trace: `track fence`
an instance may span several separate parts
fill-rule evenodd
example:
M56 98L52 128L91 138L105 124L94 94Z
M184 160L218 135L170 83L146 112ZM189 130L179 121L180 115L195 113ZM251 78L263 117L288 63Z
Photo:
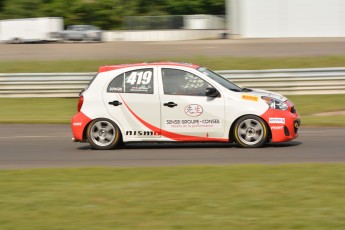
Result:
M272 91L286 95L311 94L345 94L345 68L316 68L314 69L284 69L262 70L229 70L215 71L226 78L243 87L252 88L257 88ZM89 72L85 73L27 73L5 74L0 74L0 97L78 97L79 92L86 86L96 73L94 72Z

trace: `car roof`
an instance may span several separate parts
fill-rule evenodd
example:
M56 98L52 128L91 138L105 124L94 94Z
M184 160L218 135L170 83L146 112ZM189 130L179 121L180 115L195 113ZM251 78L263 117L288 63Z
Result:
M92 25L78 25L80 24L76 25L77 24L73 25L70 25L66 27L69 28L85 28L100 29L96 26Z
M172 62L166 61L168 62L151 62L139 63L125 64L111 65L103 66L99 67L99 73L104 72L120 69L124 68L135 67L142 67L151 66L149 67L156 66L170 66L187 67L195 69L199 68L201 66L197 65L188 63L178 62Z

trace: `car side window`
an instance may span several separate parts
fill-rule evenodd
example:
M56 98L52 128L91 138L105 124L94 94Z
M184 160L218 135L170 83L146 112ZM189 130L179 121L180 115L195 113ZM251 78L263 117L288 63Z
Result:
M107 92L122 93L134 93L149 94L153 94L153 69L151 68L147 68L145 69L140 69L127 72L124 73L117 76L112 80L108 86L107 91Z
M212 87L210 84L199 77L189 72L177 69L166 68L162 68L162 77L164 94L173 95L177 95L200 96L205 96L206 88Z

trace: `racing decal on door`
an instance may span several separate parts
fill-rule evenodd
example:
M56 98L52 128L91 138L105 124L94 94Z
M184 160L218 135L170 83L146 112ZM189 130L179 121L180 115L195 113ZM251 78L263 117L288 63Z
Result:
M197 117L203 114L203 109L201 105L195 104L190 104L186 106L184 110L185 114L191 117L190 119L167 119L164 121L165 127L167 127L170 129L178 129L185 128L183 129L204 128L221 128L221 123L219 119L198 119Z
M196 117L202 114L203 113L203 109L202 106L195 104L190 104L185 107L185 110L184 110L187 115L192 117Z
M209 141L224 142L228 142L228 139L226 138L211 138L206 135L206 137L202 137L185 135L180 134L167 131L154 126L140 118L136 113L134 113L128 105L120 95L121 98L125 106L132 115L140 122L155 133L176 141Z
M221 123L219 119L168 119L166 120L165 121L165 125L168 127L173 129L174 128L221 128Z

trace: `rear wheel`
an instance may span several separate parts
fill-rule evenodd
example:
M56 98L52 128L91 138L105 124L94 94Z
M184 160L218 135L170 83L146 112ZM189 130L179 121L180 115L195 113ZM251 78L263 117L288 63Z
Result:
M89 125L87 129L87 137L91 146L95 149L102 150L107 150L112 149L116 147L120 144L121 140L121 134L119 129L117 125L113 122L107 119L94 119Z
M259 147L263 146L266 142L268 137L268 132L266 124L261 118L253 115L248 115L241 118L236 122L234 130L234 135L236 142L242 146L242 147L251 148Z

